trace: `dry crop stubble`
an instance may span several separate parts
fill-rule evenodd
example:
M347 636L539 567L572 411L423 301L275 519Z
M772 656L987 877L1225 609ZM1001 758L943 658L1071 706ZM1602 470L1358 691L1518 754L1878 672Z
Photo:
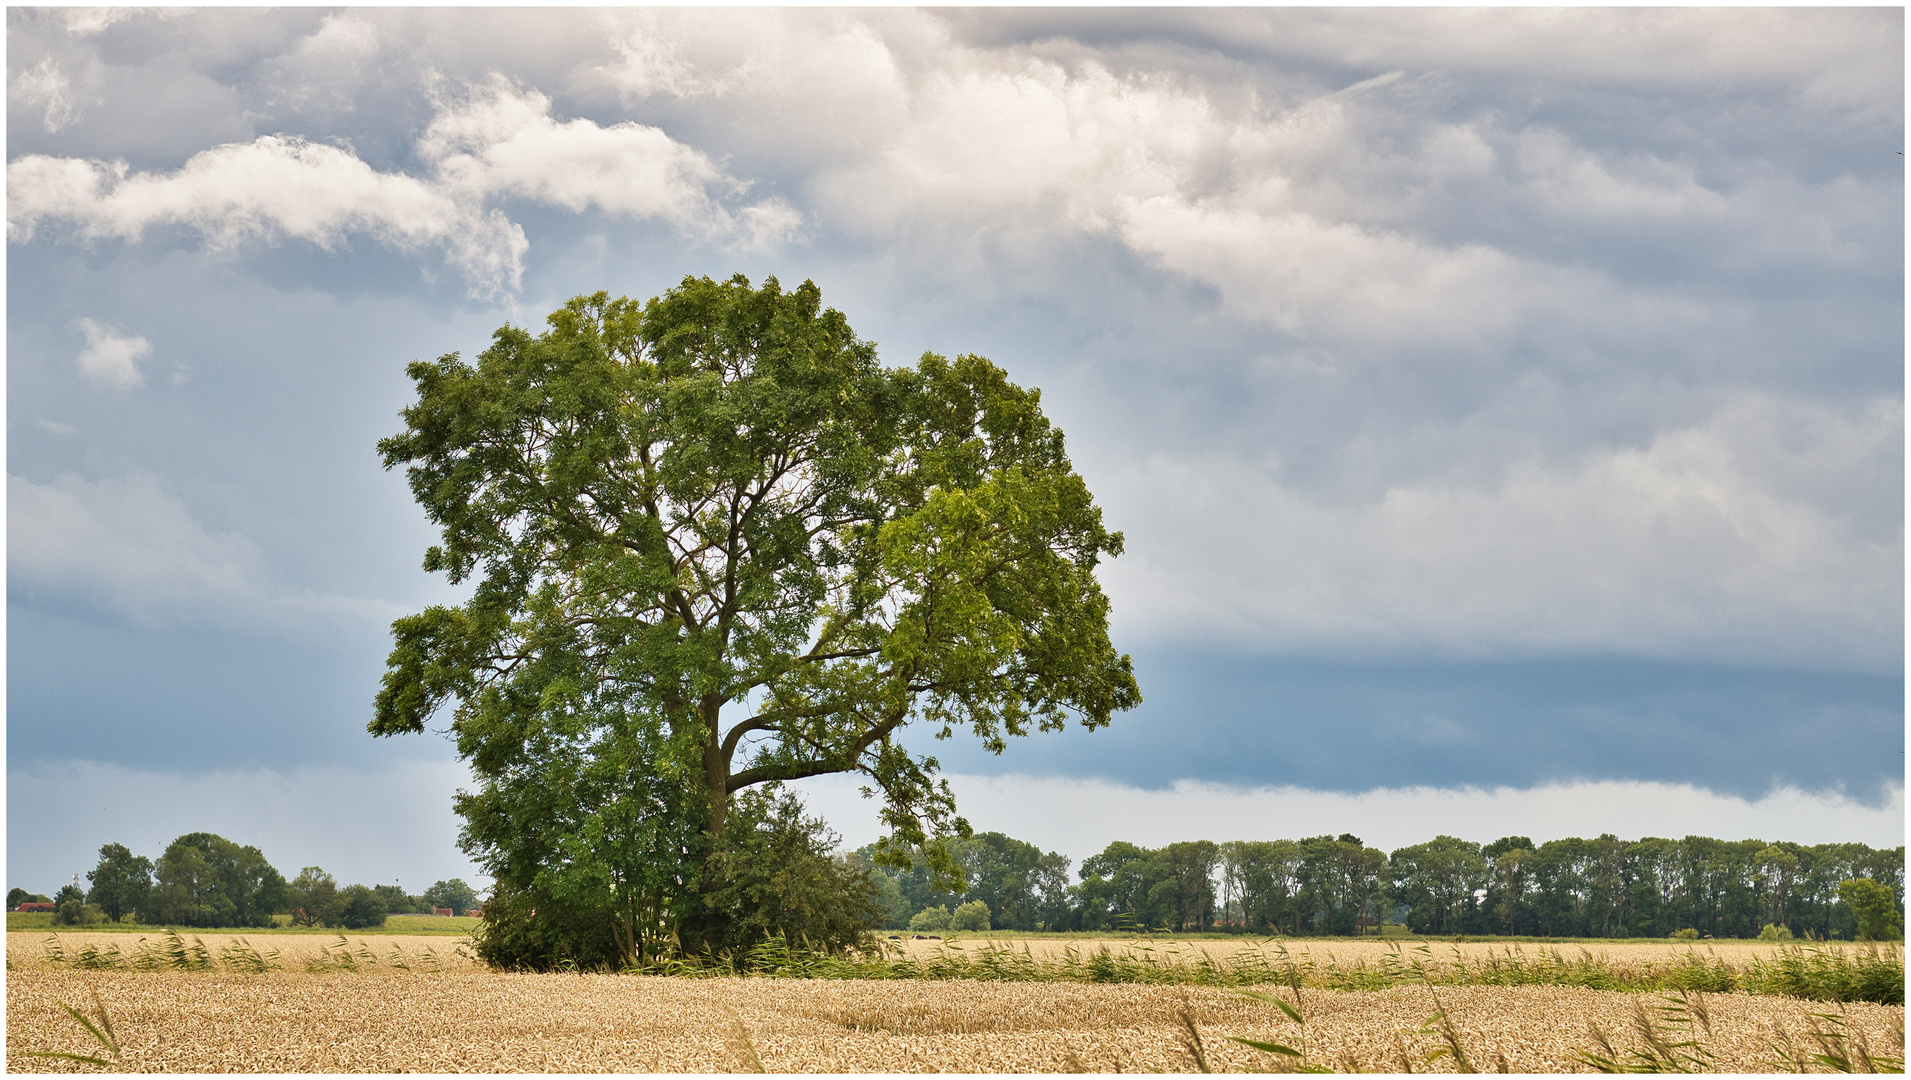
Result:
M17 966L7 980L9 1068L13 1071L86 1071L75 1063L22 1057L20 1051L96 1049L56 1002L88 1003L94 989L114 1019L126 1069L138 1071L728 1072L763 1068L770 1072L943 1071L1193 1071L1182 1010L1198 1024L1215 1070L1266 1069L1269 1056L1226 1040L1228 1034L1290 1043L1298 1033L1277 1008L1223 990L1158 986L948 981L870 982L594 975L518 975L479 971L241 974L169 972L90 972ZM1598 1022L1623 1046L1639 1042L1630 1028L1634 995L1560 987L1446 987L1437 994L1475 1066L1533 1072L1584 1071L1572 1051L1592 1045L1587 1025ZM1403 1050L1416 1065L1443 1040L1421 1027L1435 1004L1424 986L1374 992L1304 991L1308 1059L1334 1068L1399 1071ZM1801 1039L1825 1006L1781 998L1706 994L1717 1070L1770 1070L1778 1060L1767 1042L1781 1031ZM1851 1004L1846 1022L1879 1049L1902 1056L1903 1007ZM1453 1063L1443 1057L1431 1069L1451 1072Z

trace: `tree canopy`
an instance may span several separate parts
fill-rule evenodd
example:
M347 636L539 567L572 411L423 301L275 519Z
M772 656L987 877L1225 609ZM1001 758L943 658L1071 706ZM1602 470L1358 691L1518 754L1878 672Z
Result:
M241 845L211 833L189 833L174 840L156 863L156 886L148 892L138 914L143 923L197 927L259 927L272 925L272 914L286 906L288 885L280 874L266 860L258 847Z
M786 293L773 277L756 288L740 275L726 282L692 278L644 304L602 293L569 301L538 335L506 325L473 365L454 354L407 368L418 392L401 433L378 444L386 468L406 466L412 493L442 533L424 567L476 585L470 601L399 619L370 730L378 736L421 731L442 706L480 789L460 800L468 845L507 890L515 883L625 902L627 918L646 921L691 872L667 854L715 855L733 799L750 787L851 770L871 779L898 850L920 848L933 832L968 833L933 757L907 751L897 736L913 720L946 737L965 727L999 754L1010 737L1076 720L1093 729L1141 701L1129 658L1112 647L1096 566L1121 550L1032 391L982 357L924 355L913 368L887 369L810 282Z
M462 915L479 905L478 892L460 878L437 881L425 891L422 898L429 908L449 908L456 915Z
M100 907L109 920L116 923L146 903L153 884L153 862L147 857L134 855L123 844L109 843L99 848L100 860L95 869L87 874L91 888L87 895L87 901Z

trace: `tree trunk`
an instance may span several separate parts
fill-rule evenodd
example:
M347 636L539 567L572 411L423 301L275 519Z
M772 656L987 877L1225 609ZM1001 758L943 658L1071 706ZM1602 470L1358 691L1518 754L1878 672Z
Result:
M714 852L719 844L727 816L730 769L729 755L725 751L720 737L719 714L721 703L713 697L706 697L700 708L705 730L705 739L703 753L707 795L709 803L705 829L706 854Z

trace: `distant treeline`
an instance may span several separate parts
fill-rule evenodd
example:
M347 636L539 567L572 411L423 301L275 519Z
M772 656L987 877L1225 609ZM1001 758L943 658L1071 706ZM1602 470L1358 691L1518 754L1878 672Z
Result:
M873 844L850 856L869 869L888 911L888 928L933 927L963 903L985 903L993 929L1086 931L1138 929L1302 935L1375 934L1382 923L1403 924L1416 935L1511 934L1564 937L1661 937L1678 935L1744 938L1781 936L1851 939L1863 928L1873 937L1902 936L1905 848L1878 850L1859 843L1807 845L1759 840L1570 838L1540 844L1512 835L1485 845L1448 836L1387 853L1348 834L1293 840L1176 843L1154 850L1119 841L1084 862L1071 882L1069 858L994 832L945 841L967 879L960 892L939 889L920 851L909 873L875 869Z
M388 914L433 912L434 908L450 908L461 914L478 905L476 891L459 879L437 882L421 896L408 895L397 885L337 885L333 877L318 867L306 867L289 883L256 846L243 846L213 833L190 833L171 842L156 862L114 842L101 846L99 863L87 875L89 889L66 884L51 898L16 887L7 893L7 910L15 910L23 903L51 903L56 925L85 925L133 920L146 925L225 929L274 926L276 915L289 915L295 925L361 928L383 925Z

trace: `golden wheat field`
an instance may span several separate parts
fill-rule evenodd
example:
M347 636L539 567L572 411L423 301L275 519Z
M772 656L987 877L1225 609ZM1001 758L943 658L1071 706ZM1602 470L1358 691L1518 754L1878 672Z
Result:
M1634 942L1564 945L1429 942L1424 952L1416 951L1419 942L1195 940L1115 938L1099 939L931 939L904 934L886 944L920 961L946 949L972 955L992 948L1026 952L1038 960L1057 960L1071 950L1082 956L1104 948L1117 955L1152 958L1164 964L1226 963L1243 954L1256 954L1276 968L1287 960L1342 968L1377 967L1386 956L1418 958L1436 968L1456 960L1471 964L1511 955L1535 959L1555 953L1571 962L1584 956L1618 967L1671 963L1693 955L1739 968L1780 951L1783 946L1748 941ZM346 935L350 949L366 948L382 959L395 949L405 956L435 956L446 967L478 967L460 947L465 939L440 935L381 934L372 936ZM246 940L238 935L214 933L196 936L213 952L244 939L259 950L277 950L286 968L298 970L327 949L337 949L341 934L260 935ZM87 946L133 949L162 935L62 932L55 936L69 954ZM7 934L7 956L15 965L36 963L44 957L49 933L17 932Z
M1241 954L1258 954L1272 965L1287 959L1348 967L1379 964L1383 956L1421 955L1437 965L1457 956L1469 964L1510 954L1534 958L1555 952L1571 962L1584 954L1605 963L1642 965L1671 963L1693 954L1741 968L1757 957L1770 957L1784 949L1783 944L1725 940L1568 944L1419 941L1270 941L1257 938L1230 940L1157 938L1142 940L1131 937L1098 939L1039 938L1010 940L975 938L935 939L902 933L888 943L921 960L939 949L954 947L970 952L992 948L1026 950L1037 960L1059 960L1070 948L1082 953L1105 948L1117 953L1151 955L1165 962L1195 963L1204 957L1220 965ZM1424 943L1426 953L1414 952Z
M429 948L446 959L441 968L306 974L300 968L336 938L262 935L251 944L278 949L287 970L258 974L71 970L39 963L44 935L9 935L7 991L8 1068L12 1071L87 1071L86 1065L21 1056L23 1051L102 1052L57 1002L90 1008L95 993L113 1020L124 1071L346 1072L666 1072L1195 1071L1186 1015L1193 1022L1209 1065L1216 1070L1266 1070L1274 1058L1223 1038L1235 1035L1305 1048L1308 1061L1343 1071L1457 1071L1451 1054L1425 1061L1447 1041L1422 1023L1442 1008L1473 1068L1522 1072L1587 1071L1571 1053L1596 1047L1589 1024L1603 1026L1617 1049L1645 1046L1635 1028L1635 1003L1661 1003L1658 997L1558 987L1401 987L1379 992L1301 991L1304 1031L1273 1006L1218 989L1046 982L910 981L881 982L586 975L528 975L489 973L453 951L457 938L354 938L380 955L421 955ZM1817 1052L1807 1033L1835 1006L1742 994L1699 996L1712 1031L1700 1033L1718 1071L1771 1071L1785 1050ZM1846 1030L1876 1051L1902 1057L1904 1008L1862 1004L1843 1007ZM70 952L92 935L61 935ZM1292 990L1267 987L1293 1003Z

